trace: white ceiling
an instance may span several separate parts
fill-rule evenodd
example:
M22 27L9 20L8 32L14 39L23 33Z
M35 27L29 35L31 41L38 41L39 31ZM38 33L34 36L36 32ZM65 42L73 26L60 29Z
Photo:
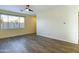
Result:
M33 15L36 15L34 13L30 12L21 12L21 10L22 10L27 6L23 5L0 5L0 9L10 11L21 13Z
M0 5L0 9L5 10L16 12L21 13L32 15L36 15L40 13L41 12L43 12L47 10L48 11L52 10L53 9L57 10L55 9L58 8L67 7L63 5L30 5L30 8L33 9L34 12L22 12L20 11L26 8L26 5Z
M50 8L50 6L46 5L48 6L44 5L30 5L30 8L32 8L34 12L21 12L21 10L22 10L27 6L23 5L0 5L0 9L5 10L16 12L27 14L34 15L36 15L38 12L43 11Z

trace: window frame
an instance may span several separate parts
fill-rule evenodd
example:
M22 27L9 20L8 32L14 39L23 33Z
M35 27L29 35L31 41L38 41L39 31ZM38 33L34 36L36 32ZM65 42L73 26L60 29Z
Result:
M24 29L25 27L25 20L25 16L14 15L8 14L4 14L0 13L0 21L1 19L1 15L6 15L9 22L9 18L10 16L17 17L19 18L18 21L19 19L19 24L18 22L19 27L18 28L14 27L15 28L10 28L10 25L8 21L8 28L6 29L3 28L5 27L1 28L1 23L0 26L0 30L3 29L1 30L5 30L9 29L7 30L15 29ZM20 17L23 17L24 18L23 22L24 22L23 24L24 26L21 28L20 24L22 23L20 23Z

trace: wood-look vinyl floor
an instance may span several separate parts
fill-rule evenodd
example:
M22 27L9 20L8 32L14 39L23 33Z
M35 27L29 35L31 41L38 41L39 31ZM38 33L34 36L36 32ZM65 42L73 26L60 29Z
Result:
M78 53L79 51L79 45L74 44L66 42L53 39L48 38L33 34L28 34L30 35L26 35L15 37L10 38L0 39L0 53Z

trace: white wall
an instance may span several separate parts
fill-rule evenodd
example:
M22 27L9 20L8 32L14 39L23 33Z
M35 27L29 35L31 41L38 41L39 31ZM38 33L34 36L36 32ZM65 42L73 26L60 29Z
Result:
M79 12L78 12L78 40L79 40ZM79 42L79 41L78 41Z
M79 6L49 6L51 7L42 11L38 12L37 17L37 35L39 35L47 37L56 39L69 42L73 43L78 44L78 8ZM65 21L66 24L64 24Z

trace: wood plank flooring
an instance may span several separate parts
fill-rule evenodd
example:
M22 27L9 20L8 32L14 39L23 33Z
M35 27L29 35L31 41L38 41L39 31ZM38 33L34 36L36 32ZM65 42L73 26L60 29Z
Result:
M33 34L29 34L31 35L26 35L15 37L10 38L0 39L0 53L78 53L79 51L79 45L74 44L62 41L57 40L44 37Z

